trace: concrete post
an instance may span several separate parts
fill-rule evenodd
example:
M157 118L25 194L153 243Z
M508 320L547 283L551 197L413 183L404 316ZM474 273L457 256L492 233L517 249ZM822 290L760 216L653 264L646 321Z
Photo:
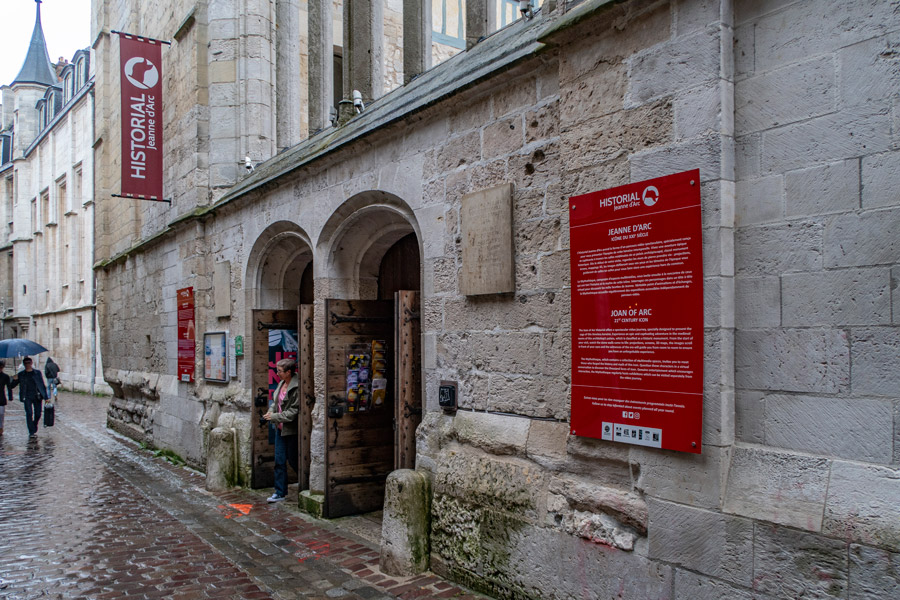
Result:
M309 125L310 133L326 128L329 124L329 109L333 104L333 83L335 75L333 61L333 17L332 0L308 0L309 62L308 102L309 110Z
M466 0L466 21L465 25L466 35L466 49L470 48L475 45L478 41L496 30L496 18L494 10L494 2L491 0Z
M235 430L216 427L210 433L207 454L207 467L206 488L212 491L220 491L229 489L236 485L236 479L234 444Z
M416 76L429 69L431 65L432 25L432 3L427 0L404 0L403 9L403 58L404 84L408 83Z
M300 36L300 17L299 0L276 0L276 9L276 145L279 150L293 146L301 141L300 120L301 101L300 56L299 46Z
M380 97L383 92L383 33L384 27L383 2L379 0L348 0L343 4L344 16L344 40L343 87L345 97L352 99L352 91L357 90L361 92L363 100L366 104Z

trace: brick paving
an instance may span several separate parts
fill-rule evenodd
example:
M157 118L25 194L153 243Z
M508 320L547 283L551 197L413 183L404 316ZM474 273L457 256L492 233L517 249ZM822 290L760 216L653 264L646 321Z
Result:
M336 598L373 600L427 598L486 599L429 573L407 578L384 575L378 568L378 548L351 533L342 531L331 522L313 519L284 503L269 506L265 501L266 492L237 489L222 494L205 491L203 474L171 464L105 429L106 399L65 393L59 399L56 427L40 429L36 439L28 440L22 405L16 401L7 407L5 434L0 437L0 599L19 600L38 598L133 599L325 599Z

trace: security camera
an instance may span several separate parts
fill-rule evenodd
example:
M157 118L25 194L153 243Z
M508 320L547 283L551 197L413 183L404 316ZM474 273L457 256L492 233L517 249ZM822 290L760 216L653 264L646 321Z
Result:
M365 108L362 97L361 92L357 90L353 90L352 97L353 95L353 106L357 109L357 113L361 113Z
M244 165L245 169L249 172L251 172L254 170L254 166L249 155L248 154L245 158Z
M529 19L533 19L534 15L533 9L530 0L519 0L519 10L524 18Z

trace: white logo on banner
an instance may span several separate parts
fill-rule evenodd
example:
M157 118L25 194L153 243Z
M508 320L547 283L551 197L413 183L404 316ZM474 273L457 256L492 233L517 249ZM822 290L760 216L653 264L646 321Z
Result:
M646 206L651 207L657 203L659 199L659 193L658 189L654 186L649 186L643 191L642 200Z
M146 90L155 87L159 80L159 72L155 65L150 61L141 57L134 57L127 61L124 68L124 72L127 79L137 88Z

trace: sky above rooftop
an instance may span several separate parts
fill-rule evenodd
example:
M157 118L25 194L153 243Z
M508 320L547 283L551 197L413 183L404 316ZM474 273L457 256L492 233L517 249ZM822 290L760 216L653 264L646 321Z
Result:
M42 24L51 61L55 63L61 56L70 61L76 50L90 46L90 0L43 0L41 8ZM3 19L4 39L2 55L0 59L0 84L9 85L19 72L24 62L33 30L35 15L35 0L0 0L3 5Z

